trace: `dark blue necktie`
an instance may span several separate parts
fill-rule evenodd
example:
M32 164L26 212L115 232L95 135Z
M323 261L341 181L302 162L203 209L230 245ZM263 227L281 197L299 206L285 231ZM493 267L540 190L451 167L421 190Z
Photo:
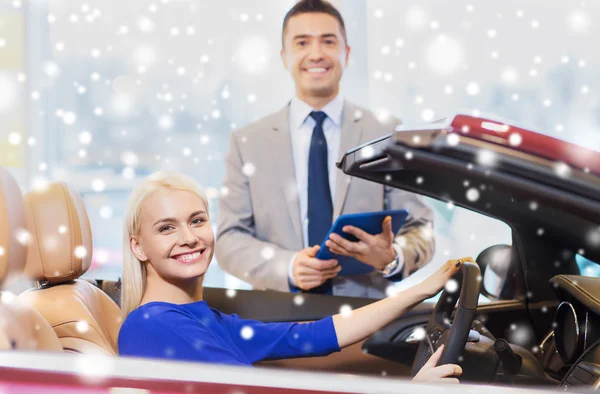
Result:
M333 210L329 181L328 166L328 156L327 143L323 129L323 123L327 117L326 113L319 111L313 111L310 115L316 122L312 135L309 154L308 183L308 208L307 212L308 226L308 242L309 246L320 245L325 238L332 224ZM312 293L332 294L331 280L329 280L322 285L309 291Z

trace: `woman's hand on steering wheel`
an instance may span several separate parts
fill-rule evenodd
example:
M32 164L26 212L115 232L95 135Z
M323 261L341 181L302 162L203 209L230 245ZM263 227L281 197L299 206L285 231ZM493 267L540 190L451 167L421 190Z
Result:
M436 366L443 352L444 345L441 345L414 377L412 381L419 381L433 383L460 383L456 377L462 375L462 369L460 366L453 364L447 364L439 366Z
M426 299L432 297L438 293L444 288L446 284L456 273L460 271L463 262L475 262L471 257L464 257L464 258L448 260L445 264L421 283L422 288L425 292Z

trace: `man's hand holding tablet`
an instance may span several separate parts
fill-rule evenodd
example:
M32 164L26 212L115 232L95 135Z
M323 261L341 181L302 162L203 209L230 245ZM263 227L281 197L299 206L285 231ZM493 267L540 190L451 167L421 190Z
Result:
M292 273L296 286L302 290L307 291L320 286L328 280L334 278L341 271L341 267L335 259L322 260L315 257L321 247L316 245L304 249L296 254L292 267Z
M391 216L386 216L383 221L381 233L373 235L368 233L357 227L351 225L347 225L342 228L343 231L356 237L358 241L350 241L335 233L331 233L329 238L325 244L332 253L343 256L352 257L359 261L372 267L377 270L381 271L396 257L396 252L393 246L395 235L392 229L392 220Z
M327 281L339 275L346 276L364 274L376 269L381 271L396 258L396 252L393 246L394 238L404 223L408 215L407 210L396 210L342 215L336 220L322 244L306 248L296 254L292 267L292 273L296 286L305 291L318 287Z
M342 268L338 275L347 276L362 274L370 272L374 269L381 271L396 258L396 251L393 245L394 240L400 229L404 224L408 215L407 210L391 210L385 211L341 215L334 223L315 257L324 260L336 259Z

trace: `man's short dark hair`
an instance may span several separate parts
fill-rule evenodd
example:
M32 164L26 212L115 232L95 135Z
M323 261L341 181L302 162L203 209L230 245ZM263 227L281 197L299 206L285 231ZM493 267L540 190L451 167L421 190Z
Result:
M332 16L337 19L340 25L340 29L345 42L347 44L347 39L345 25L344 21L339 11L331 4L327 1L323 0L300 0L289 10L284 19L282 33L282 46L283 44L285 31L289 20L293 17L301 14L310 13L324 13Z

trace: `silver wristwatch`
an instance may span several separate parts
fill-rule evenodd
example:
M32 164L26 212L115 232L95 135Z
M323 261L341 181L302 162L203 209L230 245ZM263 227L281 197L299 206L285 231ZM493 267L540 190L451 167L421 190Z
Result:
M399 262L399 256L397 251L396 254L396 255L391 263L388 264L383 270L379 271L380 273L384 275L388 275L394 271L398 266Z

